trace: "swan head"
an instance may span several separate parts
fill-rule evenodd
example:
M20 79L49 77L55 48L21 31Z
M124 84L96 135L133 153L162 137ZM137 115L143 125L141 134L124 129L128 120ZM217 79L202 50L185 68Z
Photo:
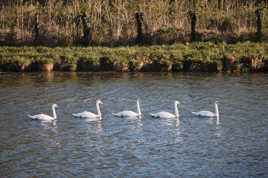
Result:
M56 104L53 104L52 106L53 108L57 108L60 107Z
M215 104L218 104L220 102L216 101L215 100Z
M141 101L139 97L137 100L137 102L140 102Z
M97 104L103 104L103 103L99 98L97 101Z
M181 103L177 100L176 99L174 103L176 104L180 104Z

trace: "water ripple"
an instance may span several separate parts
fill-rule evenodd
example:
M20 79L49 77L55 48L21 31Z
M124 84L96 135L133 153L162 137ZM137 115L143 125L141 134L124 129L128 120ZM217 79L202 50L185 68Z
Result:
M18 73L0 73L0 167L1 177L28 177L32 176L51 177L73 177L77 176L90 177L209 177L265 177L268 173L265 166L268 161L267 150L268 126L267 122L268 90L268 74L243 75L160 73L37 73L30 74ZM96 112L95 101L100 98L104 103L101 107L103 115L103 120L92 122L86 119L75 118L70 114L87 110ZM45 113L52 115L51 106L55 102L61 107L57 110L58 120L53 123L40 123L26 118L27 114ZM126 119L113 117L110 113L125 110L131 110L136 111L136 98L141 98L141 108L143 115L141 119ZM214 100L219 100L220 122L218 126L215 119L202 118L194 117L190 112L204 109L214 111ZM174 112L173 100L180 100L180 119L155 119L150 117L149 113L161 111Z

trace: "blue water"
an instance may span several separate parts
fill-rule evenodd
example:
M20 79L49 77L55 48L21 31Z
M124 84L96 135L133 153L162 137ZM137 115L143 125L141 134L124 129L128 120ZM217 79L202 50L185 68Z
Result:
M268 177L268 110L268 74L262 74L193 74L171 73L31 73L0 73L0 177L115 177ZM100 99L105 103L100 107L104 120L91 122L86 119L73 118L71 114L86 110L96 112L95 100ZM136 110L136 100L139 96L141 100L141 110L143 114L141 119L126 119L113 117L110 113L125 110ZM43 123L27 118L27 114L33 114L44 113L52 115L51 106L54 102L58 104L57 114L58 118L56 122L50 123ZM166 111L173 112L173 101L178 99L181 103L179 107L180 115L179 120L173 119L152 119L149 114L160 111ZM191 113L193 111L206 110L214 111L214 100L219 101L220 121L218 125L215 119L194 117Z

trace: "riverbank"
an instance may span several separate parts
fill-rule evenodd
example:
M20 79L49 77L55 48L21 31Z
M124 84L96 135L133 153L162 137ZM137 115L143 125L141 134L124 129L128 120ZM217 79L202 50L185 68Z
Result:
M4 46L0 47L0 72L33 72L44 71L48 72L53 71L79 71L96 72L107 71L130 72L181 72L179 71L188 72L268 72L268 43L256 43L248 42L232 44L220 43L216 44L209 42L196 42L183 44L179 43L171 45L137 46L109 48L110 47L59 47L53 48L38 46L40 47L12 47Z

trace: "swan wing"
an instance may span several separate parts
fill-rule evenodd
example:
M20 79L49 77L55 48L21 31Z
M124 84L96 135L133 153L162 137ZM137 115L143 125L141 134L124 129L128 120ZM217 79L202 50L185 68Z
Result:
M84 121L91 122L98 121L102 120L98 117L87 117L89 118L85 118Z
M45 121L50 122L56 119L54 119L54 118L45 114L38 114L36 115L28 115L28 117L32 118L30 119Z
M86 118L95 118L99 116L91 112L85 111L84 112L71 114L75 117Z
M204 117L212 117L216 116L215 113L208 111L201 111L197 112L193 112L191 113L197 116Z
M135 117L140 116L138 114L132 111L121 111L123 112L115 113L111 113L115 116L120 117Z
M157 112L159 113L151 114L152 117L159 118L175 118L176 116L175 115L168 112Z

